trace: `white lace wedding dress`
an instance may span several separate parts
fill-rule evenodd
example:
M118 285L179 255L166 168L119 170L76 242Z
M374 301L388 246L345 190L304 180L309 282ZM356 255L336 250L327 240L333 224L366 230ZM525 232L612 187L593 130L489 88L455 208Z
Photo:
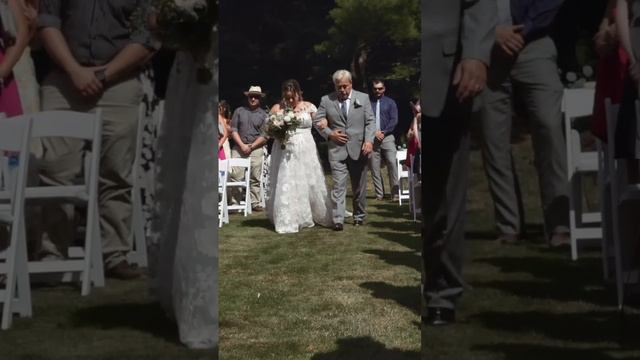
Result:
M168 315L176 321L181 342L191 348L204 349L216 348L218 343L218 241L217 194L217 123L208 112L208 104L217 99L218 90L217 71L209 84L203 85L197 82L197 67L189 53L178 52L173 65L166 96L164 117L158 130L154 217L149 252L152 289Z
M275 141L272 148L270 171L270 183L267 207L267 216L274 225L277 233L297 233L301 228L311 227L317 224L328 227L332 225L331 204L326 185L315 142L311 133L312 123L311 113L315 113L317 109L314 105L308 103L308 107L296 114L302 118L302 123L286 144L285 150L281 148L280 140Z

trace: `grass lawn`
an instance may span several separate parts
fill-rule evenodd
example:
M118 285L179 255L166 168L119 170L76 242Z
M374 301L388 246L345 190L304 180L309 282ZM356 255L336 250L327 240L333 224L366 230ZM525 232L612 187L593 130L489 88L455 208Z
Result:
M341 233L319 227L288 235L276 235L263 213L245 217L232 214L231 223L220 230L220 359L308 359L321 360L344 359L420 359L419 288L419 226L409 221L408 207L369 199L366 226L357 228L347 224ZM571 262L568 250L549 250L542 240L540 209L536 177L532 167L530 145L526 139L515 147L527 212L528 241L520 245L505 246L494 243L492 207L477 150L473 152L469 206L466 278L473 288L466 292L459 305L457 325L438 329L429 328L422 332L423 358L455 360L479 359L534 360L574 359L589 360L640 359L640 311L637 306L629 306L623 323L615 308L615 291L602 282L602 270L598 250L581 250L579 262ZM11 330L0 333L0 360L114 359L215 359L211 352L189 351L178 342L176 329L149 294L146 279L129 282L108 281L106 288L93 290L90 296L82 298L77 288L66 286L34 288L34 315L33 319L16 319Z
M347 222L343 233L319 227L304 230L297 234L276 234L264 213L248 216L232 215L229 223L220 230L220 359L418 359L420 350L419 299L419 225L409 220L408 206L399 207L397 202L371 200L367 203L368 215L364 226L356 228Z
M515 147L516 162L522 183L528 227L528 241L519 245L498 245L494 240L492 204L487 194L487 188L478 151L474 151L472 157L472 182L469 195L467 264L464 275L473 289L466 292L459 304L457 325L444 328L423 328L423 359L533 360L578 359L583 360L640 359L640 313L637 306L628 307L623 322L618 315L614 288L603 283L599 248L581 251L579 260L572 263L568 249L551 251L543 241L540 204L537 177L532 165L530 142L526 139Z
M81 298L79 289L71 286L37 287L33 289L34 316L30 319L15 318L13 326L10 330L0 332L0 360L64 360L68 359L89 360L118 360L123 359L156 360L192 359L196 360L215 359L212 351L190 351L178 342L177 327L167 319L159 305L155 303L149 293L146 279L131 281L107 280L106 288L94 288L89 296Z

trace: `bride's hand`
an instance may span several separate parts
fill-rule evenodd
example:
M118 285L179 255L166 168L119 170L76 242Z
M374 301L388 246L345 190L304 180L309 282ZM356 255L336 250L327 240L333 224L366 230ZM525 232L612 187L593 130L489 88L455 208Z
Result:
M318 122L316 126L317 126L318 130L323 130L328 127L328 122L326 118L324 118Z

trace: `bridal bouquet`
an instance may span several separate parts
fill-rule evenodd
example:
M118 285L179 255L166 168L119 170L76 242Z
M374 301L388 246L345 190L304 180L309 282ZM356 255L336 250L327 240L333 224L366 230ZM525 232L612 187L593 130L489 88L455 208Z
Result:
M163 47L190 52L193 56L198 66L198 82L207 84L211 79L215 70L216 35L218 18L218 0L143 0L144 6L139 6L132 16L132 26L134 31L145 28L150 30L155 40L161 42Z
M281 149L286 149L285 145L289 138L295 131L302 121L300 118L298 118L292 109L288 108L283 111L273 112L269 113L265 127L265 133L270 137L277 139L281 142Z

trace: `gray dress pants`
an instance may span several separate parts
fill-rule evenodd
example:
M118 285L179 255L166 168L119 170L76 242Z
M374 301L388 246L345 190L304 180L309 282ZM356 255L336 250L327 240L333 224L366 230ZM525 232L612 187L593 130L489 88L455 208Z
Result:
M546 37L528 43L516 59L509 59L494 52L487 87L480 96L481 108L477 114L481 128L482 152L491 195L494 201L497 228L503 234L519 234L523 232L524 217L521 197L511 151L512 101L515 97L523 107L528 120L531 131L535 159L534 163L537 170L546 231L548 236L551 231L568 231L568 187L566 171L566 150L562 122L561 105L563 89L557 70L555 45L550 38Z

